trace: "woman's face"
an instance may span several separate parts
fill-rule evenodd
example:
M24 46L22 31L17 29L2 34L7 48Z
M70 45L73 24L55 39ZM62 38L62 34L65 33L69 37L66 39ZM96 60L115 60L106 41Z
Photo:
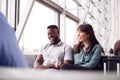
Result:
M89 40L89 36L86 32L82 32L80 29L80 27L77 31L78 35L78 38L80 42L85 42Z

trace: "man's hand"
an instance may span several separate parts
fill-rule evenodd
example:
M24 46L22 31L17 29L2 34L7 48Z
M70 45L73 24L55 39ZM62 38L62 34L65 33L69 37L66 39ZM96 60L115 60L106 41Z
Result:
M55 68L59 69L61 67L62 63L61 61L56 61L55 66Z

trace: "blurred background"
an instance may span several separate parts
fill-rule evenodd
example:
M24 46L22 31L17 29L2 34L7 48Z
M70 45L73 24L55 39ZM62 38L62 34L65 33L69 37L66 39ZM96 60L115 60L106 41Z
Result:
M113 48L114 43L120 38L120 4L120 0L0 0L0 11L6 16L8 21L15 31L17 39L18 39L19 45L24 54L38 54L39 52L40 47L45 43L49 42L48 38L47 37L47 26L52 24L56 24L60 29L60 36L61 40L65 42L73 47L77 39L77 35L76 30L79 24L84 23L84 22L89 23L93 26L95 34L98 40L104 49L107 54L111 48Z

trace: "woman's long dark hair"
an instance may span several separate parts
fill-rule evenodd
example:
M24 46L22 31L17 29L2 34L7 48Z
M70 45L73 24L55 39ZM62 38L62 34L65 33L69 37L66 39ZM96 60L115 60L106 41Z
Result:
M93 48L96 44L100 44L99 43L96 38L92 27L90 24L82 24L78 27L77 31L79 29L83 32L84 32L89 35L89 38L90 44L88 53L90 53L90 50L91 52ZM80 42L76 45L75 45L74 49L75 53L79 53L83 46L84 46L82 42ZM104 53L103 49L102 52Z

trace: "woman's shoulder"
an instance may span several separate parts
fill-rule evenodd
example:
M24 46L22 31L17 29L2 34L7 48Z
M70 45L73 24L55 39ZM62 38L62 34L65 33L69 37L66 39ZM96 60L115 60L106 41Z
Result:
M102 46L100 44L96 44L93 48L93 50L98 49L98 50L102 50Z
M101 48L103 47L99 44L97 44L93 47L101 47Z

